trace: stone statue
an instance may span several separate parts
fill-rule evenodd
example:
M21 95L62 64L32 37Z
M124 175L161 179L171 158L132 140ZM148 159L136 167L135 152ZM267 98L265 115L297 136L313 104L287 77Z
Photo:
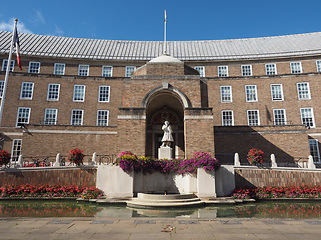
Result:
M170 126L168 121L165 121L163 126L162 127L162 131L163 129L164 133L163 137L161 141L162 141L162 143L161 147L171 147L171 142L175 141L174 140L172 136L172 130L171 126Z

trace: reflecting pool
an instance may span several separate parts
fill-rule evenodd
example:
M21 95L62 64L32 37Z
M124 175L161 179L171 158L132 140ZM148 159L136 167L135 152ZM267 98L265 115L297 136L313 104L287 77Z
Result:
M315 218L321 218L321 202L316 201L304 202L297 202L293 201L289 202L271 202L269 201L228 206L209 206L193 208L158 209L141 209L131 208L121 205L98 205L91 203L78 203L75 201L64 201L22 200L15 200L7 201L2 200L0 203L0 217L118 217L138 217L150 217L173 218L196 218L203 219L222 218L226 217L233 218Z

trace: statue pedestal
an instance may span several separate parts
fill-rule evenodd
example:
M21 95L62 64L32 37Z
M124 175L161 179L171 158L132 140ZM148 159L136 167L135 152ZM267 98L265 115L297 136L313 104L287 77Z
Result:
M172 159L172 148L167 146L165 147L160 147L158 150L158 159Z

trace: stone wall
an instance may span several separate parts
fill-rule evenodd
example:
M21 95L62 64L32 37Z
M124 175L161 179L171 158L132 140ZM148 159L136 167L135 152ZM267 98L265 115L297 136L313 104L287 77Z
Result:
M53 168L24 169L9 169L0 171L0 186L7 185L20 185L25 184L38 185L40 184L73 186L92 187L96 187L96 175L97 171L96 167L86 167L84 168L59 168L61 169Z
M291 168L277 169L259 169L255 167L240 167L235 169L235 188L246 187L252 187L275 186L300 186L304 185L309 186L321 185L321 170L295 169Z

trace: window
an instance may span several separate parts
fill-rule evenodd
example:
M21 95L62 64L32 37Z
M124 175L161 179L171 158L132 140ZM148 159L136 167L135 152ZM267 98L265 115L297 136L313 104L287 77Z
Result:
M205 67L203 66L196 66L194 67L196 71L197 69L198 73L199 71L200 77L205 77Z
M317 72L321 72L321 60L317 60L316 62Z
M232 102L232 90L231 86L222 86L220 87L221 97L221 102Z
M99 97L98 101L101 102L109 102L109 97L110 87L108 86L99 86Z
M31 73L39 73L40 71L40 62L29 62L29 68L28 72Z
M84 102L85 98L85 85L75 85L74 88L73 101L78 102Z
M218 77L227 77L228 75L228 66L218 66Z
M7 59L3 59L2 67L2 71L6 71L7 67L8 61ZM10 68L9 71L12 72L13 72L14 68L15 60L11 60Z
M234 125L233 112L232 110L222 110L222 126L232 126Z
M50 101L57 101L59 100L60 84L49 83L48 86L47 100Z
M131 73L136 70L136 67L134 66L126 66L125 75L125 77L131 77Z
M299 100L306 100L311 99L310 92L309 83L305 82L301 83L297 83L297 87L298 95Z
M301 62L292 62L291 64L290 62L291 72L292 73L302 73L302 69Z
M13 139L12 149L11 156L12 156L11 161L18 161L18 159L21 154L22 140L20 139Z
M283 95L283 91L282 84L271 84L271 91L272 101L282 101L284 100Z
M276 75L277 73L276 68L276 64L272 63L271 64L267 64L265 65L266 71L266 75Z
M32 100L33 94L34 83L30 82L23 82L21 88L21 90L20 99L31 100Z
M25 124L29 124L29 121L31 108L23 107L19 107L18 109L16 125L17 127L22 125Z
M107 110L98 110L97 113L97 126L108 126L109 111Z
M44 123L46 125L56 125L57 123L57 111L59 110L55 109L46 108L45 110Z
M320 162L320 156L319 149L318 144L319 146L317 139L309 139L310 153L313 158L314 162Z
M4 89L4 82L2 79L0 82L0 98L2 98Z
M301 120L302 124L306 125L306 127L311 127L311 128L315 127L314 121L314 117L313 110L312 108L302 108L300 109L301 115Z
M252 65L242 65L241 68L242 72L242 76L252 76Z
M88 76L89 74L89 65L79 65L78 74L80 76Z
M273 109L274 120L274 124L277 125L286 125L286 118L285 109Z
M54 68L54 74L59 75L64 75L65 73L65 64L59 63L55 63Z
M72 112L71 121L71 125L82 125L83 123L83 114L84 110L78 109L73 109Z
M259 110L247 110L247 114L248 124L249 126L253 126L260 125L259 116Z
M111 66L102 66L102 76L107 77L112 77L112 75L113 67Z
M246 96L246 101L249 102L254 102L258 101L257 98L257 89L256 85L247 85L245 86Z

